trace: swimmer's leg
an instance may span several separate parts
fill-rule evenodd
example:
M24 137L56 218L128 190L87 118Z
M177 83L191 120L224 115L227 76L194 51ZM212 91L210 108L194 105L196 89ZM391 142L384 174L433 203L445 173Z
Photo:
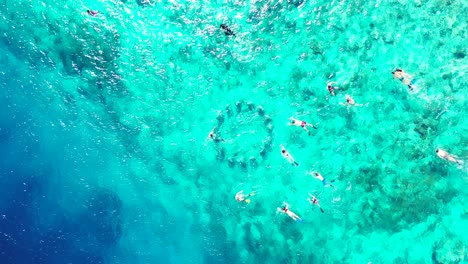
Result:
M412 91L414 91L417 87L415 83L417 80L413 80L415 79L411 80L409 84L408 83L408 88Z

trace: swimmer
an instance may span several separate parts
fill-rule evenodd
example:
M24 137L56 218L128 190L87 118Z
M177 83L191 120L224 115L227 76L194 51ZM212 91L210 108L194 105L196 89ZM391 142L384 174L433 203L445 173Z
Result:
M325 178L318 172L310 172L309 174L313 175L311 176L319 180L323 183L324 187L332 187L336 188L331 184L328 184ZM334 182L334 180L332 180L329 182Z
M414 80L413 82L414 77L411 75L405 72L401 69L399 69L397 68L396 70L392 72L393 77L400 80L400 81L406 85L407 85L410 90L413 90L415 86L414 85Z
M284 158L292 165L294 166L298 166L299 165L290 154L284 147L281 143L280 145L281 149L281 153Z
M99 13L98 11L88 10L87 11L88 15L95 16Z
M457 165L462 165L464 161L457 159L457 157L445 151L440 149L436 149L436 155L442 159L452 162L459 164Z
M347 106L362 106L362 104L356 104L354 100L350 95L346 94L346 103L341 103L340 101L340 105Z
M221 141L222 142L224 142L224 139L220 137L216 134L215 133L215 127L209 132L208 139L211 140L212 140L217 143Z
M335 92L333 91L338 90L338 87L333 86L334 83L335 85L335 82L331 82L327 84L327 89L329 93L333 96L335 96Z
M313 195L309 193L309 196L312 196L307 198L307 200L313 205L317 205L323 214L324 212L324 211L321 207L317 198Z
M236 36L234 32L225 24L221 24L220 27L220 29L224 32L226 36Z
M302 221L303 221L300 217L291 211L289 209L289 205L285 202L283 202L283 207L281 208L277 208L277 211L288 215L290 217L295 221L299 220Z
M305 130L306 130L309 135L310 135L310 131L307 128L307 126L312 127L315 129L317 129L317 127L311 124L309 124L304 121L299 120L292 117L288 119L291 121L288 125L291 126L300 126Z
M249 194L247 194L247 195L243 193L243 190L242 190L238 192L237 191L235 198L237 202L244 202L248 204L251 200L246 197L254 196L255 195L255 191L253 191Z

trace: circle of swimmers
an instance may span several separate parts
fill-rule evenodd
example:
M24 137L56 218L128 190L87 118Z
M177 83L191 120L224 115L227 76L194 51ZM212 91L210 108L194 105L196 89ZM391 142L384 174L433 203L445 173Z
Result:
M410 74L402 70L397 68L392 74L394 78L399 80L412 91L416 88L414 81L414 77ZM441 159L461 165L464 164L462 160L442 149L436 149L436 155ZM288 125L300 127L306 131L310 136L310 132L309 128L317 129L316 126L305 121L290 117ZM287 215L294 221L303 221L298 215L289 209L289 203L283 202L282 206L277 208L277 212ZM255 195L255 190L247 194L243 190L236 193L235 198L237 202L243 202L247 204L251 203L251 197ZM293 166L297 166L299 165L294 158L282 144L280 144L280 149L282 157ZM324 187L335 187L330 183L328 183L324 176L323 176L318 172L307 172L314 178L321 181ZM353 98L349 95L345 94L346 102L340 102L340 105L349 107L354 106L362 106L362 104L357 104ZM309 193L309 197L307 199L311 205L318 207L323 214L324 212L316 196ZM326 87L331 96L335 96L335 91L340 89L334 85L337 83L329 82ZM220 28L227 36L235 36L235 33L226 25L221 23ZM221 139L212 129L208 136L208 140L219 141Z

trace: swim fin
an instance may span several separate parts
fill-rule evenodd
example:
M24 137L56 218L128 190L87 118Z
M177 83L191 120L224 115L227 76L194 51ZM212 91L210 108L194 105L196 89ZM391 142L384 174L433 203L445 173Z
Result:
M248 205L251 201L250 199L245 199L245 201Z

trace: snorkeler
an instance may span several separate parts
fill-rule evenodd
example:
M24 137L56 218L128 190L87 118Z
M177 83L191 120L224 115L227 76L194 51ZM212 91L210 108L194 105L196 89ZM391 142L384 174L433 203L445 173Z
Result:
M440 149L436 149L436 155L442 159L452 162L459 164L457 165L462 165L464 161L457 159L457 157L445 151Z
M307 200L313 205L317 205L323 214L324 212L324 211L321 207L317 198L313 195L309 193L309 196L312 196L307 198Z
M87 14L92 16L96 16L99 12L98 11L88 10L87 9Z
M327 89L329 93L333 96L335 96L335 92L333 91L338 90L338 87L333 86L334 83L335 85L335 82L331 82L327 84Z
M294 166L298 166L299 165L290 154L284 147L281 143L280 145L281 149L281 153L284 158L292 165Z
M289 205L285 202L283 202L283 207L281 208L277 208L277 211L281 213L287 214L290 217L295 221L296 221L298 220L303 221L300 217L291 211L289 209Z
M208 135L208 139L212 140L217 143L220 142L224 142L224 139L218 136L215 132L215 126L209 133Z
M316 179L320 180L323 183L324 187L332 187L336 188L331 184L327 183L326 179L318 172L309 172L311 173L307 173L309 174ZM332 182L334 182L334 180L329 181Z
M312 127L315 129L317 129L317 127L315 125L309 124L304 121L299 120L292 117L288 119L291 121L288 125L291 126L300 126L305 130L306 130L309 135L310 135L310 131L307 128L307 126Z
M392 73L393 77L400 80L403 84L407 85L410 90L413 90L415 86L414 83L413 78L414 80L413 76L405 72L401 69L397 68L394 72L393 70Z
M236 36L234 32L225 24L221 24L220 27L220 29L224 32L226 36Z
M350 95L346 94L346 103L342 103L340 102L341 105L346 106L362 106L362 104L356 104L354 100Z
M247 195L243 193L243 190L242 190L238 192L237 191L235 198L237 202L244 202L248 204L251 200L246 197L249 197L253 196L255 195L255 191L253 191L249 194L247 194Z

